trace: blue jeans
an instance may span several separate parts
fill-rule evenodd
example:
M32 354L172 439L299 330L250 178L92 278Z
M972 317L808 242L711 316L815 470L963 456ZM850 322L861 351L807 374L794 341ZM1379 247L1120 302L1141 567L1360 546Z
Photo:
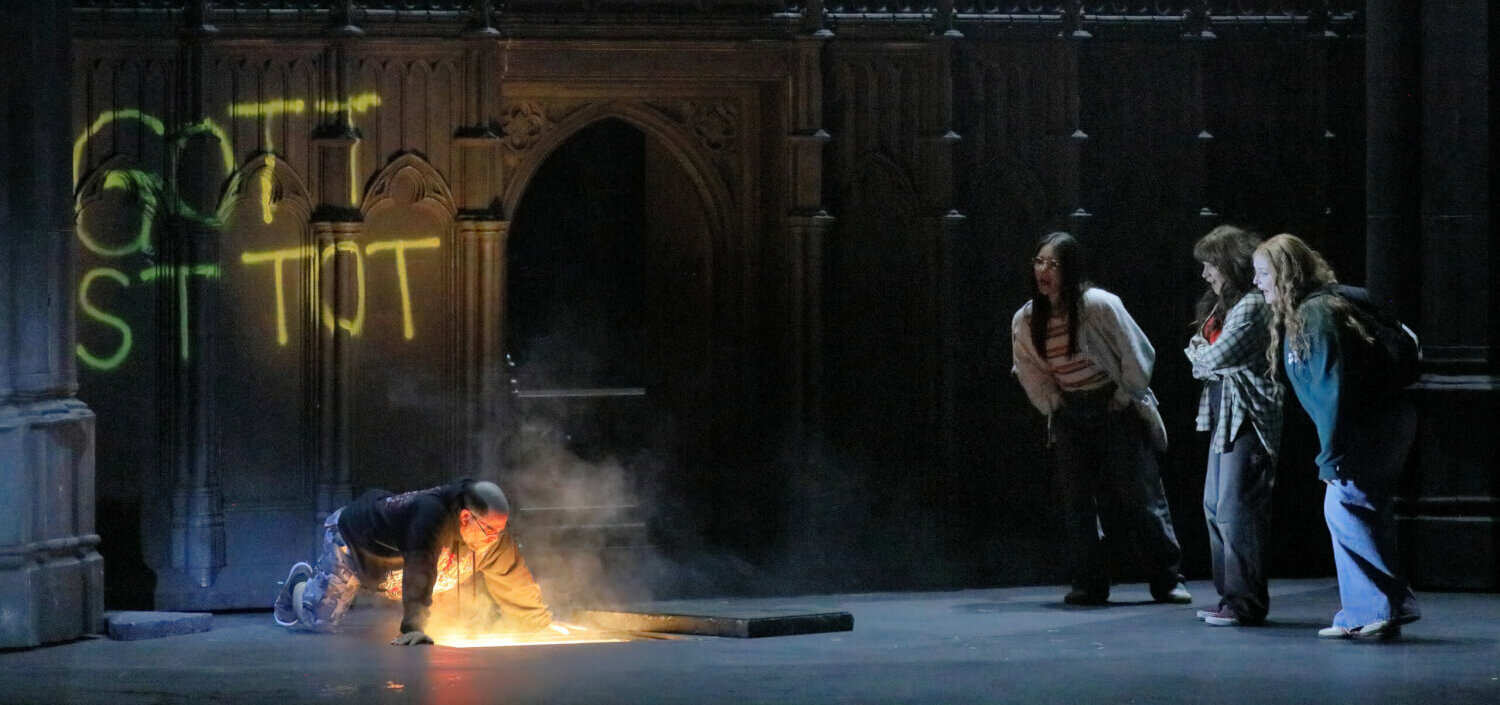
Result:
M333 632L352 603L360 587L359 567L337 527L342 508L329 515L325 521L323 545L312 576L308 581L300 604L296 606L299 626L313 631Z
M1108 407L1113 388L1089 392L1065 393L1064 405L1052 417L1059 476L1063 499L1067 549L1071 558L1072 588L1103 598L1109 595L1110 581L1102 551L1101 526L1110 531L1118 530L1133 538L1146 566L1153 595L1171 590L1180 580L1181 550L1177 540L1154 452L1149 443L1140 418L1131 407L1117 412ZM1101 524L1101 512L1108 519Z
M1332 540L1342 608L1332 621L1334 626L1352 629L1380 620L1413 621L1421 616L1416 597L1398 570L1394 508L1394 488L1406 458L1414 433L1415 419L1410 407L1403 407L1393 426L1397 432L1382 436L1376 441L1387 447L1372 456L1368 467L1342 467L1344 479L1329 481L1325 492L1324 515Z

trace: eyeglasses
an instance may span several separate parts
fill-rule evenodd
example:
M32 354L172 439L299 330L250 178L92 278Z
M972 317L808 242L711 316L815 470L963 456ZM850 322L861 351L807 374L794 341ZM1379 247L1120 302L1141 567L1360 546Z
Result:
M1043 269L1055 271L1059 270L1061 265L1059 259L1037 256L1032 259L1033 268L1039 270Z
M498 537L502 530L496 529L488 525L479 518L477 514L470 512L469 517L484 533L488 537Z

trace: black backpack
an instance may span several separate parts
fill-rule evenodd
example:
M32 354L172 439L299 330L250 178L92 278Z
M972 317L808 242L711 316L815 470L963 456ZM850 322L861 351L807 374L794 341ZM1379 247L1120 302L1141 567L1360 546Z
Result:
M1417 382L1421 375L1422 352L1417 335L1385 307L1376 302L1364 288L1339 284L1330 287L1329 293L1340 297L1352 304L1361 324L1374 339L1361 356L1362 367L1374 381L1372 386L1389 390L1403 389Z

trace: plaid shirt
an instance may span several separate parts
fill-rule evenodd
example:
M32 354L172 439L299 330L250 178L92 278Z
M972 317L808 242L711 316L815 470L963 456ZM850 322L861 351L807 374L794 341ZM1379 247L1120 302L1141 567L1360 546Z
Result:
M1244 295L1228 312L1222 331L1214 344L1207 343L1201 335L1195 336L1185 352L1193 367L1193 375L1196 379L1221 382L1222 391L1216 426L1210 430L1211 397L1207 384L1201 395L1195 427L1200 431L1213 431L1209 452L1228 452L1243 422L1248 419L1268 453L1275 458L1279 448L1283 415L1277 383L1267 376L1268 364L1265 353L1269 343L1270 309L1259 291L1252 290Z

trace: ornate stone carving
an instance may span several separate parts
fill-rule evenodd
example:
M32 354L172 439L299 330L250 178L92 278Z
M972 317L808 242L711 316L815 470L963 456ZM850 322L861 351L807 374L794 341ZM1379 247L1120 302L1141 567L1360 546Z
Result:
M689 101L686 105L687 125L691 131L710 152L721 152L731 150L736 146L739 117L738 107L731 102L722 102L707 104Z
M518 152L524 152L534 146L543 134L552 128L555 124L549 117L545 105L534 101L524 101L509 105L500 120L504 135L504 144L512 150Z

